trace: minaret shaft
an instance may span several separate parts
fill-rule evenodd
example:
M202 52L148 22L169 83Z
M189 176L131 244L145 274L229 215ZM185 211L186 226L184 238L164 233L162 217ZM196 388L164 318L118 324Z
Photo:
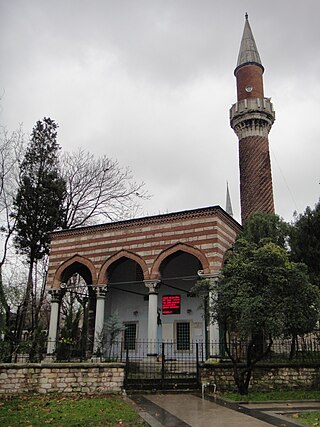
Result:
M242 67L238 69L236 74L237 82L237 98L238 102L244 99L257 98L264 98L263 80L262 77L263 71L260 66L252 65L248 65ZM252 87L252 91L248 93L247 88Z
M273 192L268 139L262 136L251 136L243 138L239 142L239 153L240 179L241 216L243 222L251 216L255 212L259 211L270 212L274 212Z

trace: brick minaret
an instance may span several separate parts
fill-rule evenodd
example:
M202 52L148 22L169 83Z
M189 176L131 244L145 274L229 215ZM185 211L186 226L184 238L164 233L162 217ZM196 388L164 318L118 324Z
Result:
M259 211L274 212L273 190L269 149L268 134L275 119L275 115L270 98L264 98L263 77L264 71L248 19L247 14L236 68L234 72L237 83L237 103L230 108L230 123L239 140L240 193L242 224L253 213Z

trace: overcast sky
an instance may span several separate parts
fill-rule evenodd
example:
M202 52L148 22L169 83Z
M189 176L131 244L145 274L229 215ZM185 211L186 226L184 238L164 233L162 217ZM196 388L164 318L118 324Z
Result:
M238 140L229 124L229 108L236 100L234 71L244 25L244 15L247 11L264 68L265 96L272 98L276 113L276 120L269 136L276 210L285 219L291 222L294 211L303 212L307 205L314 207L320 196L320 0L282 0L266 2L257 1L175 0L0 0L0 124L13 131L22 122L25 133L29 134L36 121L49 116L59 123L58 140L64 151L72 151L82 147L98 155L104 154L131 168L137 181L143 180L153 197L144 204L144 214L155 214L215 205L225 206L227 180L230 189L235 219L240 220L238 152Z

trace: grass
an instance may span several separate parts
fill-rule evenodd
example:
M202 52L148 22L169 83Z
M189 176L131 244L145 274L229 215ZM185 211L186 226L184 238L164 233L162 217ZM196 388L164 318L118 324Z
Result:
M221 397L236 401L254 401L258 402L275 401L282 401L305 400L320 400L320 390L275 390L277 391L257 392L251 392L246 396L242 396L237 393L233 393L229 392L223 393ZM308 426L320 426L320 411L305 411L307 412L295 413L287 416L295 419L301 424Z
M32 427L56 426L57 427L85 427L96 426L113 427L118 426L127 427L146 426L137 413L130 404L120 397L111 395L100 397L67 396L49 395L33 395L31 396L24 396L12 397L0 400L0 426L5 427L27 426Z
M320 411L312 411L308 412L292 414L291 417L298 421L298 422L307 426L319 426L320 424Z
M261 402L268 401L305 400L320 400L320 390L274 390L276 391L256 392L249 392L248 396L243 396L237 393L226 392L221 395L221 397L236 401L257 401Z

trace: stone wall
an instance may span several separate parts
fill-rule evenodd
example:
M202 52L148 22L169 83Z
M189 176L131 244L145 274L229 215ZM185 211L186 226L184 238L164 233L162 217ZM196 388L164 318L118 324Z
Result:
M122 390L124 377L124 364L118 363L83 363L79 364L73 363L43 363L41 364L0 364L0 395L14 394L31 392L44 393L69 393L94 394L100 394L118 392Z
M264 365L255 368L251 379L250 386L251 390L259 390L264 391L278 389L289 389L304 388L315 389L319 388L320 382L320 366L292 366L284 365L280 366L268 365ZM229 364L205 364L201 369L201 382L204 383L216 384L217 390L223 391L226 390L231 391L236 388L233 376L233 367Z

